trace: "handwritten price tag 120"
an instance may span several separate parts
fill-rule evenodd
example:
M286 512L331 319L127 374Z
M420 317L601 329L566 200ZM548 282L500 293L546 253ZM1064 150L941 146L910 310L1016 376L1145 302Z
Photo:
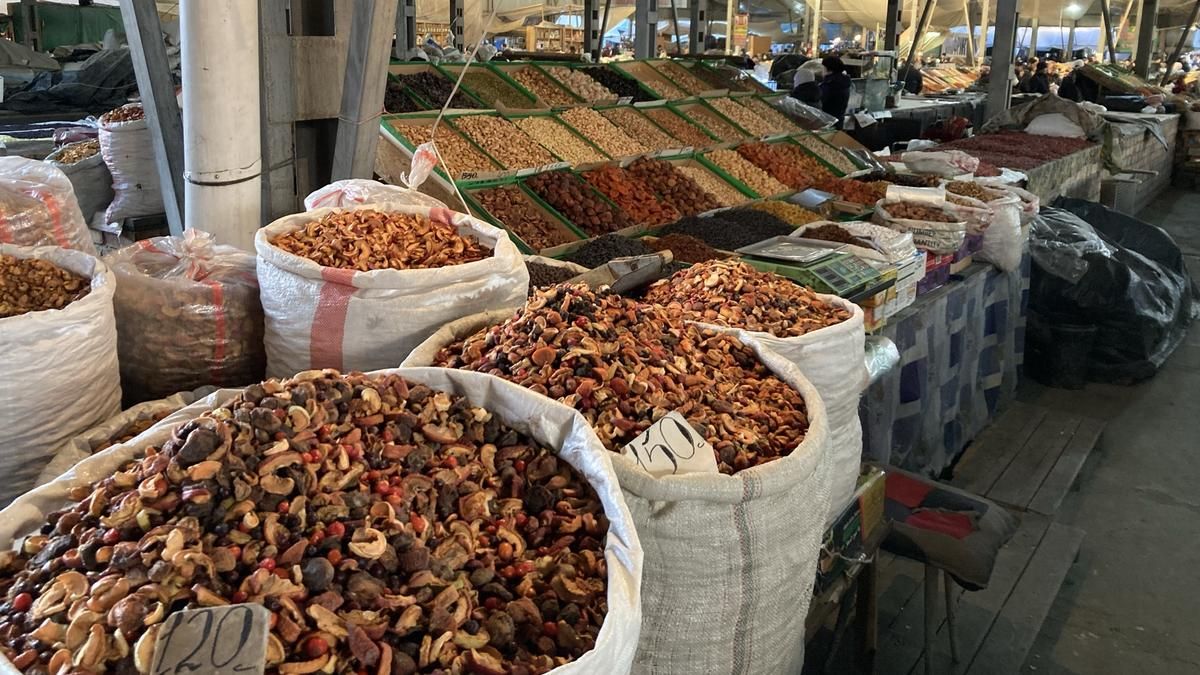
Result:
M633 458L644 470L656 477L689 473L718 473L714 449L679 413L671 412L656 422L640 435L622 448L621 453Z
M177 612L168 617L156 641L152 675L212 674L217 675L261 675L265 670L266 649L268 637L269 612L260 604L237 604Z

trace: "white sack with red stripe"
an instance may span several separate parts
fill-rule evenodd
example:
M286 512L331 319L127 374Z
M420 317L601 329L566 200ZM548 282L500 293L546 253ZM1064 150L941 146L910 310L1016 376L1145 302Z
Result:
M515 309L525 304L529 275L521 254L505 232L471 216L449 210L409 204L385 203L354 206L348 209L325 208L281 218L257 232L255 244L258 255L258 275L265 318L265 340L268 377L286 377L312 368L334 368L343 372L366 371L399 366L409 352L445 324L462 317L492 310ZM330 213L362 209L415 214L456 226L461 234L474 236L485 246L493 249L492 257L479 261L430 269L360 271L325 267L311 260L283 251L269 241Z
M25 247L0 244L0 254L42 259L90 280L90 292L61 309L38 311L0 319L0 477L0 506L31 488L53 451L72 437L115 415L120 409L121 394L116 347L116 330L113 309L114 275L99 259L81 252L54 247Z
M118 223L126 218L160 214L165 212L150 128L145 118L127 121L106 121L106 116L101 117L99 135L102 156L111 174L114 197L106 212L105 219L107 223ZM126 104L131 107L142 104Z
M412 205L447 208L446 204L435 198L413 189L383 183L374 180L358 179L346 179L331 183L309 194L304 200L305 210L310 211L318 208L354 206L364 204L399 201Z
M55 246L83 251L96 256L96 251L69 178L59 169L47 162L14 156L0 158L0 243L24 246Z
M117 320L122 383L126 405L164 397L203 386L233 387L259 382L264 374L263 315L259 294L255 257L234 247L215 244L212 234L192 229L182 237L157 237L138 242L104 257L116 276L115 312Z

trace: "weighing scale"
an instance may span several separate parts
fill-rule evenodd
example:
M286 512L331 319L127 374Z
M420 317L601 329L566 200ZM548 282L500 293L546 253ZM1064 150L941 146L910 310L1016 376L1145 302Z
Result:
M896 56L894 52L879 51L864 54L864 64L862 72L865 79L863 99L863 107L869 112L879 112L885 110L887 99L893 92L893 72Z
M819 292L833 294L852 301L870 296L894 283L894 279L885 279L879 271L860 258L835 248L828 248L812 244L811 240L804 240L787 236L779 236L738 249L738 253L745 256L744 261L760 270L777 273Z

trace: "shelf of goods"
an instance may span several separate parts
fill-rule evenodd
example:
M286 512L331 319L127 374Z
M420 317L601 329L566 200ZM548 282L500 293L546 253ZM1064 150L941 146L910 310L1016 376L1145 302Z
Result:
M538 25L525 27L525 47L527 51L573 53L578 54L582 52L583 40L583 30L575 28L553 24L540 24Z

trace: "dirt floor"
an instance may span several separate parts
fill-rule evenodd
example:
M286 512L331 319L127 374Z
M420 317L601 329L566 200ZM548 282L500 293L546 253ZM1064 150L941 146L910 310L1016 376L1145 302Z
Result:
M1070 493L1060 512L1059 520L1087 531L1078 560L1072 569L1027 660L1024 672L1083 675L1119 675L1145 673L1164 675L1200 673L1200 488L1200 323L1153 379L1133 387L1090 385L1081 391L1050 389L1025 380L1019 398L1052 409L1104 419L1108 423L1103 437L1080 478L1077 492ZM1170 191L1137 216L1169 231L1183 249L1194 277L1200 280L1200 192Z

